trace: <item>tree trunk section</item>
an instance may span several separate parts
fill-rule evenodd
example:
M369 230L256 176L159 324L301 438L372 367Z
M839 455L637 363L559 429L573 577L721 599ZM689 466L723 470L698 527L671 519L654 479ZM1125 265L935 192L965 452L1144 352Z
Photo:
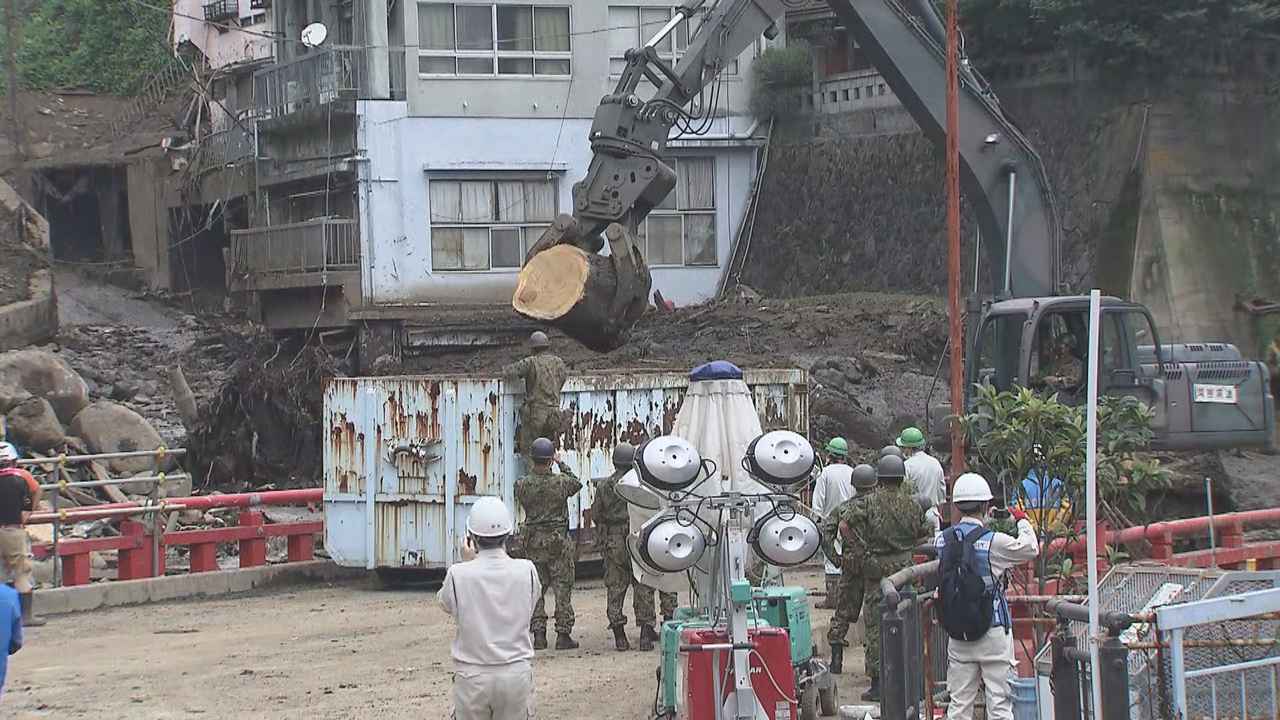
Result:
M623 342L628 324L610 314L617 291L617 273L610 257L584 251L572 245L561 244L539 253L529 260L521 271L512 303L514 309L523 316L553 326L592 350L605 352L618 348Z
M195 432L199 419L197 404L193 393L180 366L176 365L169 370L169 379L175 403L179 412L180 418L186 431L190 434Z

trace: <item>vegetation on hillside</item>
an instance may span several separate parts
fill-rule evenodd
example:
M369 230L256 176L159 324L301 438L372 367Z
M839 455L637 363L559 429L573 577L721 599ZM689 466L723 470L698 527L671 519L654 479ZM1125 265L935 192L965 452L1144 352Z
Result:
M1148 68L1162 76L1192 68L1214 50L1226 51L1229 63L1233 51L1250 50L1259 43L1280 42L1280 0L1048 0L959 0L969 53L976 58L993 59L1066 48L1105 68Z
M766 119L776 115L795 111L798 97L812 82L812 68L811 49L806 45L798 42L786 47L767 49L752 65L752 89L751 108L756 117Z
M137 91L146 80L163 65L171 55L169 39L170 15L165 9L169 1L139 3L128 0L26 0L20 11L18 63L21 85L27 89L85 88L104 93L127 94ZM5 35L0 31L0 50L4 50Z

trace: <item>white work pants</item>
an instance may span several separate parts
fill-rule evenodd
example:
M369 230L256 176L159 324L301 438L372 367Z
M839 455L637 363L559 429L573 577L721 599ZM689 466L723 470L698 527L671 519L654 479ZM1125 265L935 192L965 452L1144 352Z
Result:
M454 720L530 720L534 719L534 688L531 666L521 663L518 667L460 671L455 673L453 686Z
M949 663L947 681L950 698L947 720L972 720L980 683L986 687L986 720L1013 720L1013 706L1009 683L1014 670L1013 635L998 625L977 641L965 642L950 638L948 650Z

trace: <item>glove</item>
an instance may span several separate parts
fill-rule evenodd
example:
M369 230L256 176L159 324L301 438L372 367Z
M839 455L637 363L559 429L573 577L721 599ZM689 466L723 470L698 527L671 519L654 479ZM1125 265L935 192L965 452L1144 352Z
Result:
M1024 520L1028 520L1028 514L1024 510L1017 508L1010 508L1010 514L1016 523Z

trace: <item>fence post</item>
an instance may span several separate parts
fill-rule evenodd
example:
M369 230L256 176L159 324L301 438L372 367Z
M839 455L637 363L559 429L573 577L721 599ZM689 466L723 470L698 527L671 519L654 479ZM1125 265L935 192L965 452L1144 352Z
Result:
M89 584L91 580L91 555L87 552L68 555L62 559L61 572L61 580L62 586L70 587Z
M1221 533L1221 547L1224 549L1238 549L1244 546L1244 537L1243 522L1236 520L1226 526ZM1231 569L1239 569L1245 566L1245 562L1230 562L1222 564L1224 568Z
M151 577L150 539L145 521L125 520L120 523L120 535L133 540L132 547L119 550L118 563L118 579L123 580L141 579ZM158 571L163 574L163 562Z
M1151 544L1150 556L1152 560L1161 561L1169 561L1173 555L1173 533L1167 524L1161 523L1152 527L1146 536Z
M904 655L905 641L904 643L905 623L897 607L890 608L887 600L882 597L881 612L880 674L881 718L885 720L907 720L907 677L909 673Z
M215 571L220 569L217 562L217 543L197 543L189 546L189 558L190 572L195 573Z
M287 543L287 556L288 562L300 562L314 560L314 535L310 533L303 534L293 535L288 536Z
M264 522L263 514L258 511L243 511L238 514L238 525L256 528L257 532L253 538L241 540L239 544L239 562L241 568L247 568L261 566L266 564L266 540L262 533Z
M1101 692L1102 701L1101 720L1130 720L1130 706L1128 660L1128 649L1120 639L1118 633L1113 631L1101 645L1099 649Z
M1057 628L1053 635L1051 647L1052 666L1051 675L1054 716L1055 720L1081 720L1081 689L1078 663L1066 657L1066 651L1077 646L1076 640L1069 634L1067 621L1060 618Z

